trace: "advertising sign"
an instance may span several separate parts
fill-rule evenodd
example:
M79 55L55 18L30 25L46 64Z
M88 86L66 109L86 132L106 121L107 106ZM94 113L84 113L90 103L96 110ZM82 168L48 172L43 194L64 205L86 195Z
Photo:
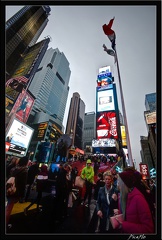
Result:
M115 106L114 99L113 89L108 89L106 90L97 92L97 112L109 111L114 110L115 110Z
M111 71L110 66L107 66L99 68L99 74L106 73L112 72Z
M145 177L149 177L149 173L148 166L147 164L139 164L141 175L142 173L142 178L145 179L147 178Z
M25 90L23 90L20 94L10 114L10 115L15 114L15 117L18 119L22 122L26 123L30 113L33 105L34 103L34 98Z
M112 83L113 79L112 78L112 73L106 73L104 74L98 75L97 80L97 86L104 86Z
M156 122L156 112L151 112L149 113L145 113L145 115L146 121L148 125L153 124L157 123Z
M37 142L38 141L44 140L45 135L47 127L48 127L48 122L41 122L43 123L39 123L38 128L38 132L36 138Z
M122 145L123 147L127 146L126 135L126 133L125 126L120 126L121 131Z
M26 155L30 141L32 137L34 130L32 128L21 122L17 119L14 119L6 135L6 145L7 153L21 157Z
M97 123L96 121L97 137L97 139L105 138L109 138L118 139L117 126L116 113L114 112L100 112L102 113L97 113L96 119Z
M105 138L101 139L93 139L92 142L92 147L115 147L116 145L116 140L114 139Z

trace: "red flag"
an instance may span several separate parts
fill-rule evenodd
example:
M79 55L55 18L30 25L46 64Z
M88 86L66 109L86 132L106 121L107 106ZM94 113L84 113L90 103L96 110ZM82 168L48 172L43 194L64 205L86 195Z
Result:
M116 39L115 32L111 29L114 19L114 18L110 20L108 25L104 24L102 27L105 34L106 36L107 34L107 36L111 42L112 44L112 49L115 50L115 37Z

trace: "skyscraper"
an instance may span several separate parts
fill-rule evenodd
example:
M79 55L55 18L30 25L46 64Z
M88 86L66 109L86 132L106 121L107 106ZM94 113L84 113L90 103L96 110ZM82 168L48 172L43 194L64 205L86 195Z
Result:
M25 6L6 22L6 80L12 77L12 73L13 73L16 67L21 61L21 56L28 48L34 44L35 44L48 22L48 17L51 10L49 6Z
M67 59L64 54L59 51L58 49L54 49L50 48L46 52L33 79L30 84L29 87L30 92L35 96L35 100L32 112L33 117L35 115L39 115L39 112L42 111L54 117L58 123L62 124L64 116L67 99L69 91L69 86L68 86L70 78L71 72L69 67L69 63ZM38 120L38 116L37 117L37 122L41 122Z
M66 128L66 134L72 135L72 145L78 148L82 149L83 147L83 134L84 120L85 108L85 104L81 98L80 97L79 93L75 92L74 94L73 92L73 96L71 99L69 111L67 123Z
M92 140L96 138L96 116L95 112L87 112L89 113L85 113L84 121L84 125L83 142L83 147L85 151L92 151Z

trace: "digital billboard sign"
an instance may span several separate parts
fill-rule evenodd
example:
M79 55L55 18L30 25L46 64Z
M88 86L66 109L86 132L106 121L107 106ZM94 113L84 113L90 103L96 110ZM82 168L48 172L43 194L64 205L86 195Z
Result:
M101 112L96 114L96 123L97 135L97 139L105 138L109 138L118 139L117 127L117 123L116 114L115 112Z
M27 152L34 130L32 128L21 122L17 119L14 119L6 135L6 143L7 153L11 155L15 155L19 157L25 156Z
M30 113L33 105L34 103L34 98L25 90L23 90L20 94L15 103L15 104L12 109L10 113L11 114L15 114L15 117L21 121L22 122L26 123L28 119Z
M92 147L116 147L116 141L117 140L108 138L105 138L101 139L93 139L92 142Z
M110 111L115 110L115 105L114 98L113 89L106 89L108 90L98 91L97 92L97 112Z

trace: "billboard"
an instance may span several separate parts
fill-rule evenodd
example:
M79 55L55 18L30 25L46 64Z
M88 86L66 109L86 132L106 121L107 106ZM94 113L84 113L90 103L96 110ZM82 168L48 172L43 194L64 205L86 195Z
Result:
M156 122L156 111L154 112L145 113L146 122L148 125L153 124L157 123Z
M6 135L6 149L8 154L15 155L19 157L25 156L27 152L34 130L32 128L21 122L17 119L14 119Z
M112 83L113 82L112 73L106 73L98 75L97 80L97 86L104 86Z
M142 178L145 179L148 177L149 178L150 177L149 172L148 165L146 164L140 164L142 163L139 164L140 170L141 175L142 173Z
M120 126L121 131L122 145L124 147L128 146L127 145L126 137L126 133L125 126Z
M48 125L48 122L41 122L43 123L39 123L38 126L37 135L36 135L34 140L37 141L39 141L44 140L44 139Z
M99 68L99 74L106 73L112 72L111 71L110 66L107 66Z
M97 112L110 111L115 110L115 105L114 98L113 89L106 89L108 90L98 91L97 92Z
M101 112L96 114L96 123L97 135L97 139L105 138L109 138L118 139L117 127L117 123L116 114L115 112Z
M116 147L116 140L114 139L104 138L102 139L93 139L92 142L92 147Z
M22 122L26 123L28 119L30 113L33 105L34 103L34 98L25 90L23 90L20 94L15 103L15 104L10 113L10 115L15 114L15 117L21 121Z

